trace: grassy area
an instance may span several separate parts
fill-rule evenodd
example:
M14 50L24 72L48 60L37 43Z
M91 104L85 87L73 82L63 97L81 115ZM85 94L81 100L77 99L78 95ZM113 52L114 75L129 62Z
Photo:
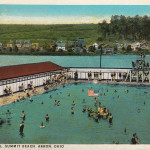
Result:
M85 38L87 47L91 42L95 42L97 39L98 35L97 30L97 26L99 25L93 24L80 24L78 25L0 25L0 42L4 43L4 46L8 41L13 40L11 41L22 40L31 40L31 42L39 42L42 46L42 43L56 41L60 39L64 41L65 42L68 40L75 40L78 38Z

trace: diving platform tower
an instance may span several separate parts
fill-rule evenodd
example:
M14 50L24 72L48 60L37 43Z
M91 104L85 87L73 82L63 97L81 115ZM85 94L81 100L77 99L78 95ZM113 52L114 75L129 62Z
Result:
M141 58L136 60L136 62L132 62L132 68L129 73L130 77L130 82L134 81L139 82L150 82L150 73L149 62L146 62L145 59L145 55L141 55Z

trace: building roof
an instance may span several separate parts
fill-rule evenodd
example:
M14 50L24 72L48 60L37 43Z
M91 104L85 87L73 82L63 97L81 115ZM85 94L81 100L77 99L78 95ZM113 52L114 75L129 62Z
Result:
M80 47L76 47L73 49L79 51L83 49Z
M65 47L66 44L64 43L57 43L57 47Z
M107 45L102 48L114 48L112 46L108 45Z
M0 80L2 80L14 78L18 77L31 75L36 74L47 72L61 70L66 68L57 65L51 62L42 62L40 63L36 63L28 64L18 65L10 66L0 67Z
M69 44L73 44L77 41L68 41Z
M32 43L28 40L27 40L23 43L27 44L31 44Z
M13 41L9 41L8 44L14 44L14 42Z
M38 43L32 43L32 47L34 45L38 46L40 44Z
M16 44L22 44L24 42L22 40L18 40L17 39Z

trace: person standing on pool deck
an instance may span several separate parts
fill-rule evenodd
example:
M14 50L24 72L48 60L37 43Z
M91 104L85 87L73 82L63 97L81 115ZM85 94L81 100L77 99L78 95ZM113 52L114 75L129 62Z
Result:
M71 111L71 113L74 114L74 108L72 106Z
M22 120L22 123L20 125L20 133L23 133L24 126L24 122Z
M49 120L49 118L48 113L45 118L46 118L46 122L50 121Z
M23 110L22 112L22 117L24 121L25 119L25 114Z

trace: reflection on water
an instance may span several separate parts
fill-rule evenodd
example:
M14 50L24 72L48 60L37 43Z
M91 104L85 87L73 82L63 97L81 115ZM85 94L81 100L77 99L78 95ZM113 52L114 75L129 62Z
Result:
M20 132L20 137L23 138L25 137L23 136L25 136L23 132Z
M10 118L8 118L7 123L7 125L11 125L11 121Z

